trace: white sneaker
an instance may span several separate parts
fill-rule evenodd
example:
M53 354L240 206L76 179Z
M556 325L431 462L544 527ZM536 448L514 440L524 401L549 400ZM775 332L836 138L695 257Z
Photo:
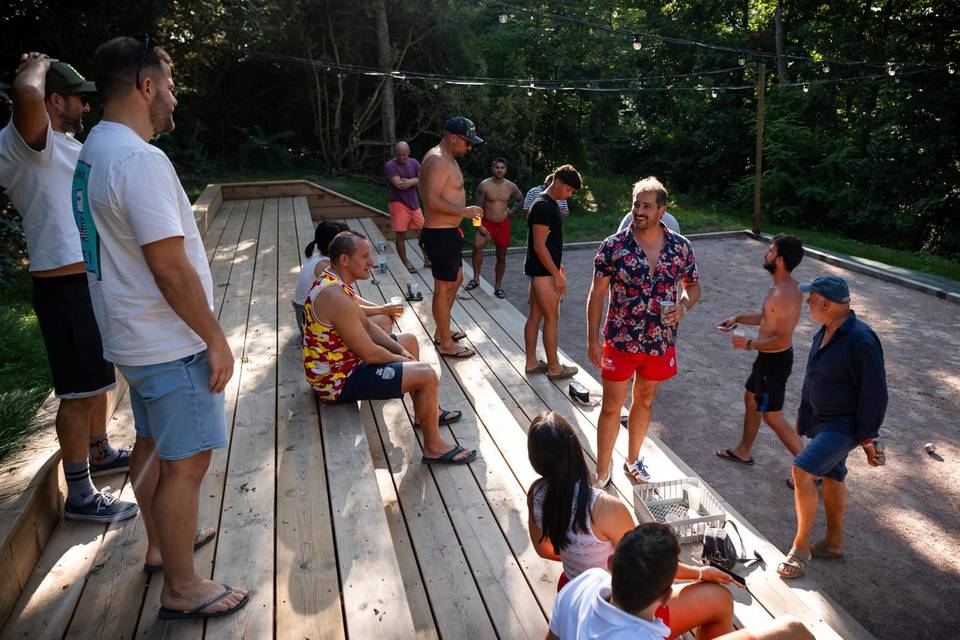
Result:
M633 462L626 461L623 466L624 473L632 480L636 483L646 483L651 480L651 476L644 463L644 458L640 457L639 459Z
M612 469L608 469L608 471L605 477L601 479L597 474L593 474L593 481L592 486L597 489L604 490L612 484Z

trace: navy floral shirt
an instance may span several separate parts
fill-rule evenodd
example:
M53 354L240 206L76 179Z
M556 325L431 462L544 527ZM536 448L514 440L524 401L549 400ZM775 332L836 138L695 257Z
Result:
M651 278L648 262L630 227L609 237L601 244L595 259L595 275L610 278L610 297L604 331L605 341L618 350L637 354L664 355L675 344L677 326L662 323L660 317L660 300L678 301L679 283L690 284L700 280L692 247L686 238L669 230L661 223L664 233L664 243Z

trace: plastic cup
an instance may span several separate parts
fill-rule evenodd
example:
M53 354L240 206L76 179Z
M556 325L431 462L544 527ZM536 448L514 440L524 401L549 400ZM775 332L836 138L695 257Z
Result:
M475 227L480 227L481 225L481 218L480 216L476 216L472 218L472 225Z
M676 303L671 300L661 300L660 303L660 316L662 320L665 319L666 316L675 305Z
M738 327L733 330L733 334L734 336L745 337L746 333L743 329L742 329Z
M691 487L693 486L687 488L688 505L691 513L696 515L693 517L698 517L701 504L701 500L702 496L701 491L698 487Z
M402 296L391 296L389 300L391 305L402 305L404 300ZM399 312L395 312L391 314L398 317L402 315L403 311L402 308Z

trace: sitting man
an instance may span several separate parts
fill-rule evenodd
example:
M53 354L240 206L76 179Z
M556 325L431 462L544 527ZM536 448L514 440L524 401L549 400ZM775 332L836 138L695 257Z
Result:
M344 230L334 238L329 247L330 266L320 274L304 303L305 320L303 350L306 375L317 396L326 403L338 403L399 398L406 392L412 395L416 418L423 431L423 464L468 464L476 458L476 451L445 443L439 433L439 423L452 423L461 417L460 411L448 411L438 408L439 380L431 365L418 361L419 345L413 334L390 335L371 321L359 306L356 293L351 286L355 281L368 279L372 262L370 245L363 235Z
M646 522L623 536L609 560L610 573L600 568L589 569L570 582L557 595L551 617L547 640L575 640L591 638L649 640L673 637L689 631L692 626L689 622L698 616L696 599L690 597L683 606L676 597L679 590L698 588L706 599L716 598L716 592L725 594L729 614L722 620L700 625L696 638L722 638L726 640L812 640L812 636L800 621L790 618L780 618L767 628L732 631L733 600L729 592L718 585L695 584L675 588L672 583L677 572L680 550L679 542L668 525Z

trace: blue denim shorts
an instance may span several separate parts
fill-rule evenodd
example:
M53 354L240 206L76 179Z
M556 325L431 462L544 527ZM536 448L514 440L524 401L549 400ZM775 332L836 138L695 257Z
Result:
M203 451L225 447L228 442L225 420L224 395L211 393L208 384L211 373L208 363L206 350L191 356L165 363L141 366L117 365L128 383L137 435L154 440L159 459L176 460L187 458Z
M840 432L828 430L822 430L814 436L800 453L794 458L794 465L802 470L819 477L823 477L842 482L847 474L845 463L848 454L858 446L858 442L850 436Z

